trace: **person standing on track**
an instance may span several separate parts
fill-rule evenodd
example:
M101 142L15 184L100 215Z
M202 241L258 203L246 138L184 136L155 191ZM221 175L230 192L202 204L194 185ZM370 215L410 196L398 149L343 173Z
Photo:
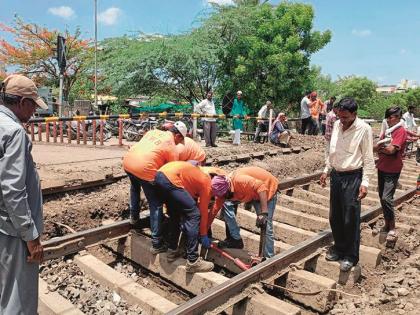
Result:
M226 240L219 242L218 246L222 248L243 248L243 242L240 233L240 229L236 221L235 214L235 204L252 202L257 214L256 227L262 227L266 226L266 239L264 251L264 257L274 257L274 248L273 217L277 199L277 190L279 182L274 176L264 169L257 167L244 167L238 169L227 176L214 176L212 179L212 193L216 198L216 200L209 217L209 228L217 213L222 209L225 222L229 229L230 235Z
M158 192L162 199L167 204L170 220L168 225L169 231L167 260L171 262L177 259L180 255L178 248L178 244L180 232L180 225L187 238L187 259L186 270L191 273L198 272L207 272L212 270L214 266L213 263L202 260L199 256L198 249L199 238L203 247L208 249L211 245L211 241L207 234L208 230L208 208L211 196L211 181L210 176L201 171L199 167L195 166L190 163L182 161L168 163L161 167L156 174L155 181Z
M154 181L157 170L165 164L169 162L179 160L179 155L176 149L176 145L180 143L184 143L184 139L187 133L187 128L183 122L177 121L169 131L153 130L147 132L137 144L133 146L123 159L123 168L128 175L131 183L130 192L130 222L135 226L139 219L140 188L142 188L148 203L150 211L150 221L152 236L152 242L151 253L156 254L167 250L162 238L161 223L163 216L163 204L157 193Z
M391 141L387 144L374 145L374 151L378 153L378 161L376 166L378 170L378 191L385 221L385 225L383 229L387 234L387 241L395 241L397 236L395 230L394 198L395 192L403 165L403 156L407 139L407 132L403 125L401 126L391 132ZM388 128L391 128L400 122L402 114L401 108L397 107L390 107L385 112L385 118L387 121Z
M325 188L328 171L330 174L330 224L334 240L334 244L325 258L331 261L341 260L340 267L341 271L347 271L359 262L361 199L366 197L370 178L374 171L373 140L371 127L357 116L357 102L352 98L345 97L338 104L338 116L339 120L334 123L331 139L329 153L324 171L320 178L321 185Z
M206 147L217 147L216 143L217 131L217 127L216 118L202 118L203 124L203 129ZM212 99L213 97L213 91L208 91L205 99L203 100L195 106L195 112L206 115L216 115L215 105Z
M38 174L31 153L32 145L22 124L28 122L38 106L44 109L49 109L41 98L33 81L21 75L10 75L2 83L0 93L1 104L0 109L0 314L13 314L32 315L37 314L38 304L38 290L39 264L43 258L43 248L40 241L43 229L42 193Z

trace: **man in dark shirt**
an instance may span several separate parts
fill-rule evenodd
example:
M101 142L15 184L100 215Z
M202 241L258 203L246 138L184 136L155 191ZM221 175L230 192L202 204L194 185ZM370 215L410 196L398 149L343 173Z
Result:
M383 211L385 221L384 232L387 232L387 241L394 241L396 237L395 226L395 217L394 213L393 200L398 181L403 165L402 159L407 139L407 132L403 125L401 126L392 131L390 141L386 143L378 144L374 146L374 151L378 152L378 156L379 158L376 166L378 170L378 192ZM385 115L389 128L391 128L399 123L402 116L402 110L398 107L391 107L386 110Z

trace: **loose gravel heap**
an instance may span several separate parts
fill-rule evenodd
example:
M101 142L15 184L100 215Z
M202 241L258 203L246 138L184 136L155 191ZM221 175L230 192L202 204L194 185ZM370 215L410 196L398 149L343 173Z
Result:
M94 315L99 314L109 315L118 314L126 314L130 315L141 314L145 314L139 306L135 305L130 305L114 291L102 286L88 275L84 274L77 265L70 260L65 262L57 260L49 262L41 268L41 278L47 282L49 291L58 293L86 314L90 314Z

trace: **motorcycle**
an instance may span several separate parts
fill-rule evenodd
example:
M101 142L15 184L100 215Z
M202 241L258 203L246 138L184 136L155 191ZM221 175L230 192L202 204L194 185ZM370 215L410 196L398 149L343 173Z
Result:
M129 120L125 120L123 124L123 135L126 140L131 141L138 141L140 140L142 136L150 130L155 129L158 123L157 119L154 117L148 117L148 118L141 120L135 120L133 119Z

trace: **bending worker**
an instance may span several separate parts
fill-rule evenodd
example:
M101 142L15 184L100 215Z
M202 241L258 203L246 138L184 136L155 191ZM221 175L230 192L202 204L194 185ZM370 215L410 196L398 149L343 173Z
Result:
M184 142L184 144L179 144L175 147L178 152L180 161L195 161L200 165L204 165L205 163L206 158L206 154L202 147L196 142L192 139L188 137L185 137Z
M180 255L180 251L178 251L178 244L180 232L180 222L187 239L187 261L186 268L187 272L204 272L211 271L214 267L213 263L202 260L198 253L198 236L204 248L210 248L211 242L207 234L208 207L211 196L211 181L210 176L201 171L200 168L193 165L188 162L180 161L168 163L159 169L156 175L155 183L161 197L168 207L170 221L168 225L169 231L169 238L168 236L169 247L167 257L169 262L176 260Z
M264 252L264 256L268 258L274 256L274 238L272 218L276 206L277 196L278 181L274 176L264 169L257 167L244 167L238 169L227 176L214 176L212 179L212 193L216 198L215 204L209 216L209 227L220 209L223 208L223 214L226 225L227 224L230 234L230 238L227 238L224 242L220 242L220 247L243 248L243 243L240 234L240 229L235 218L235 206L226 202L227 201L242 203L252 202L257 214L257 218L256 223L257 227L263 227L266 223L266 239Z
M154 182L157 170L166 163L180 159L176 149L176 145L183 142L187 132L187 128L183 122L177 121L169 131L153 130L147 132L137 144L133 146L123 159L123 166L130 179L131 184L130 193L130 220L134 225L139 219L140 188L142 188L149 205L150 213L150 221L152 236L152 245L151 252L155 254L166 251L167 249L163 242L161 227L161 223L163 216L163 204L158 196Z

